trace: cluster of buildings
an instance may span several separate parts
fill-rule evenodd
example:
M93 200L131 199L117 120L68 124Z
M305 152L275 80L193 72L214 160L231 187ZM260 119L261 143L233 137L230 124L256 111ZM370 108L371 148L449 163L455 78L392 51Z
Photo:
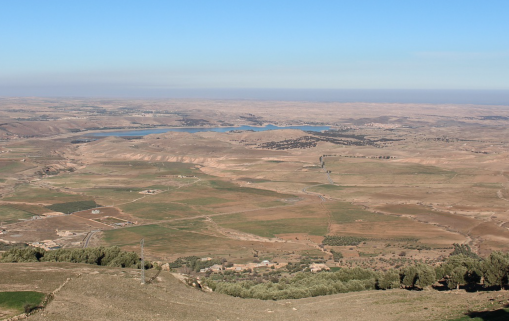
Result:
M208 271L215 272L230 271L234 271L239 272L247 270L252 270L258 268L266 267L270 268L279 269L285 267L288 263L273 263L267 260L265 260L259 263L235 264L228 266L224 266L220 264L216 264L206 268L199 270L203 273ZM316 273L321 271L330 270L330 268L325 264L313 263L309 265L310 272ZM208 258L203 258L202 261L207 259Z
M54 250L59 249L62 247L56 243L52 240L46 240L42 241L29 243L30 246L41 248L45 250Z
M112 224L116 227L123 227L135 224L137 224L129 221L124 221L126 222L120 222Z
M234 264L226 267L222 265L218 264L213 265L207 268L201 269L200 272L205 272L210 271L214 272L227 271L236 271L238 272L246 270L252 270L258 268L265 267L278 269L283 267L287 265L287 263L274 263L267 261L269 260L264 260L263 262L257 263L238 264Z
M76 235L76 233L69 231L59 231L57 228L56 233L57 235L61 237L65 237L72 236Z

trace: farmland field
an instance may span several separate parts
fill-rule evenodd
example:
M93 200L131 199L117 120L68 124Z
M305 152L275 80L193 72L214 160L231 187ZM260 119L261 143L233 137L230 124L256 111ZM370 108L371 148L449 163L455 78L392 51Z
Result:
M7 242L39 241L52 240L62 247L80 247L88 234L90 246L115 245L132 250L138 249L140 239L144 238L148 258L158 260L170 260L187 255L202 255L217 258L227 256L231 262L251 262L255 253L280 262L299 261L301 256L320 258L331 267L370 264L382 267L385 261L398 259L398 253L407 252L406 260L435 260L452 251L453 243L469 244L477 254L486 255L495 250L508 250L509 237L507 145L503 118L483 118L495 112L505 117L502 108L475 106L467 107L472 116L457 123L457 115L448 107L427 105L416 107L389 105L374 111L371 105L345 104L277 103L289 116L275 115L272 103L256 103L256 111L239 103L223 102L213 108L201 103L184 112L219 126L218 119L240 125L246 111L265 119L267 123L312 121L336 124L332 131L321 133L296 130L247 131L183 133L171 132L132 138L107 137L90 139L85 132L64 130L53 137L6 140L0 144L0 216L5 232L1 238ZM331 248L321 243L326 235L338 237L359 237L367 239L357 245L335 247L344 257L344 261L333 261ZM49 114L56 111L41 102L37 106ZM119 107L113 103L103 108L116 112ZM477 137L474 128L482 128L483 138ZM118 121L131 124L120 115ZM178 118L169 117L175 127Z

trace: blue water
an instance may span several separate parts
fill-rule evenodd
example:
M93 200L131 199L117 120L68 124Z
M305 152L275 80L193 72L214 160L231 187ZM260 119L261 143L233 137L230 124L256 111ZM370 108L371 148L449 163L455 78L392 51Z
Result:
M305 131L314 131L319 132L328 130L331 128L328 126L296 126L280 127L272 125L268 125L264 127L243 126L235 127L222 127L200 128L161 128L157 129L135 130L121 131L98 133L91 134L91 136L98 136L102 137L109 136L116 136L120 137L125 136L143 136L151 134L156 134L170 132L185 132L189 133L206 132L212 131L213 132L226 132L234 130L244 130L242 131L250 130L258 132L261 131L273 130L282 129L297 129Z

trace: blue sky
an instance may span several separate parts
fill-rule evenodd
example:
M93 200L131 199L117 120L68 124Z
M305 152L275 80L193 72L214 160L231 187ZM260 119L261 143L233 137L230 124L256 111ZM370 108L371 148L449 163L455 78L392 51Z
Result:
M172 90L249 88L290 89L422 89L509 90L509 0L457 1L453 0L349 1L239 1L128 1L51 1L4 1L0 5L0 95L66 95L141 95Z

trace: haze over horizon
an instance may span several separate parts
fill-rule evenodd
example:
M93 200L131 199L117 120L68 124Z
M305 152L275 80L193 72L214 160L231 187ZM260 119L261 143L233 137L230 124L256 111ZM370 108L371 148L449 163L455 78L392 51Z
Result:
M317 3L302 1L253 2L219 1L210 2L148 1L143 3L119 1L93 1L82 2L50 1L6 2L0 12L0 37L3 49L0 53L0 97L19 96L251 99L339 101L509 104L509 25L505 16L509 9L508 1L431 1L421 2L399 1L321 1Z

